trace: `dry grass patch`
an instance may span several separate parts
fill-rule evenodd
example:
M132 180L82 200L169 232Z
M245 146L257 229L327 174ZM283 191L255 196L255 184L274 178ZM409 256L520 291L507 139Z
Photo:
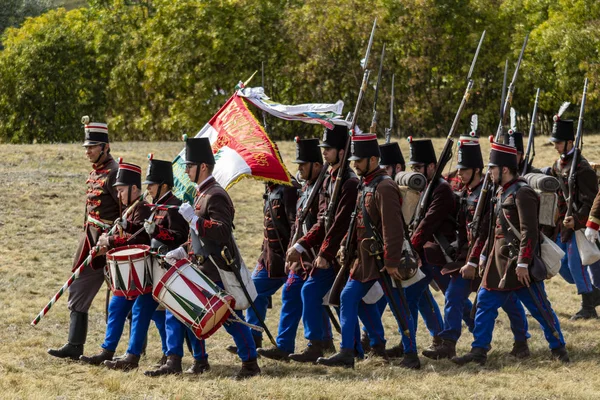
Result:
M0 318L3 328L0 333L0 397L4 399L115 399L224 399L307 398L500 399L597 398L600 381L598 328L600 321L571 322L567 318L578 309L579 298L574 288L558 277L547 283L549 296L559 316L574 364L566 366L549 360L547 345L536 322L530 318L532 359L520 363L507 355L513 343L507 319L502 313L497 322L493 346L487 366L458 368L448 361L434 362L422 357L423 368L420 372L405 371L396 366L372 361L359 362L355 370L329 369L316 366L260 360L263 376L244 382L235 382L229 378L239 366L237 358L223 350L233 340L222 330L208 340L207 345L212 371L200 377L163 377L151 380L142 374L160 358L159 338L155 328L151 326L148 351L138 371L123 373L55 359L46 354L46 348L63 344L67 336L68 316L64 297L35 329L28 324L67 278L83 220L83 203L86 177L90 167L79 144L65 145L0 145L0 238ZM245 179L230 190L236 209L236 236L248 266L252 268L259 254L262 240L262 184ZM172 159L182 148L178 142L150 143L113 143L113 154L146 167L146 153L153 152L158 159ZM97 352L105 334L103 290L92 306L86 355ZM535 166L549 165L556 157L553 149L540 138ZM585 155L591 160L600 161L600 136L586 138ZM280 297L276 295L266 323L274 334L277 330ZM383 318L389 343L393 345L400 339L388 310ZM295 172L293 142L280 143L280 148L291 171ZM466 330L457 347L460 354L470 349L471 336ZM418 333L420 349L431 342L421 321ZM299 329L297 347L304 347L303 331ZM126 334L119 346L118 353L126 351ZM402 151L408 156L407 142L401 142ZM435 140L436 149L441 150L443 140ZM184 366L191 364L191 356L185 355ZM442 297L436 293L436 299L442 305ZM490 146L483 142L485 154Z

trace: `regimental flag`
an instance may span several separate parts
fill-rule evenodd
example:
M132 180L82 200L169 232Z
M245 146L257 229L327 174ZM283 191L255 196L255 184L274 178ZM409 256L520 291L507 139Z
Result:
M216 163L213 174L218 183L227 190L236 183L245 177L291 185L291 177L283 163L278 152L262 127L250 111L242 98L235 93L201 130L195 137L208 137L211 143ZM173 172L175 180L174 192L178 198L192 202L195 195L195 189L185 171L185 149L173 160Z
M342 100L338 100L336 103L328 104L315 103L294 105L284 105L273 101L266 96L262 87L257 87L253 88L242 88L237 91L237 95L244 98L260 109L278 118L293 121L300 121L313 124L321 124L329 129L333 129L333 125L344 125L343 117L341 116L344 104Z

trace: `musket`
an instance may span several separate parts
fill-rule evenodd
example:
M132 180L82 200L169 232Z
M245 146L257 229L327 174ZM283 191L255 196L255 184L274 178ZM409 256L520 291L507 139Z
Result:
M383 67L383 63L385 54L385 44L384 42L382 49L380 60L380 64L378 73L377 82L375 89L373 108L373 113L372 120L370 128L370 133L377 135L377 104L379 88L380 87Z
M567 204L566 217L572 216L573 212L574 195L576 188L576 172L577 166L580 160L583 143L582 142L583 128L584 112L587 94L588 82L588 78L585 78L580 111L576 136L573 145L574 148L573 157L568 179L568 184L569 196L567 200Z
M502 109L500 120L495 137L495 141L498 142L503 135L504 122L512 103L513 94L515 89L515 85L521 63L528 40L529 34L527 34L524 41L515 69L511 82L508 89ZM488 195L490 192L491 180L490 171L488 167L482 184L482 188L472 221L468 226L474 236L479 230L479 226L485 205L488 201Z
M540 88L538 88L536 94L534 106L531 118L528 140L527 148L523 158L523 167L521 175L522 176L526 175L531 169L535 155L535 146L534 142L535 136L535 123L537 115L538 103L540 91Z
M504 71L502 89L501 96L501 100L499 110L499 117L503 119L503 109L506 96L507 75L508 73L508 59L506 59L505 62L505 67Z
M385 128L385 143L390 143L391 139L391 135L393 130L394 120L394 86L395 74L392 75L391 96L390 105L390 109L389 128Z
M417 206L413 223L413 231L417 228L419 224L425 217L431 198L444 169L447 163L452 158L453 137L458 127L462 113L469 99L474 83L472 79L472 74L486 33L485 29L482 34L472 61L467 77L467 86L451 127L447 136L445 144L437 164L435 172Z
M326 231L330 228L337 205L338 200L346 171L348 167L348 160L351 142L350 138L348 138L344 151L344 156L342 160L340 160L340 166L338 172L338 179L336 179L331 198L324 216L325 229ZM367 88L370 72L368 68L368 61L374 37L376 27L377 19L375 19L373 25L365 56L362 62L364 70L363 78L354 111L352 115L352 119L349 131L353 133L356 124L360 108Z

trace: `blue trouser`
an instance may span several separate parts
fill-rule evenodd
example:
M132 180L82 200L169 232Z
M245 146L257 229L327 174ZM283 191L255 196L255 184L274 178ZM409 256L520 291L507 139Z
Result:
M473 281L465 279L459 274L455 274L451 278L445 294L444 323L444 329L439 335L441 338L455 342L461 337L463 313L471 291L471 285ZM529 338L528 329L528 325L523 306L519 301L515 294L509 295L506 301L502 306L509 318L515 341L524 341ZM468 328L472 331L474 327L472 326Z
M158 304L153 298L151 292L137 297L134 302L132 312L131 331L127 353L140 356L143 351L144 343L146 342L149 325Z
M545 313L549 313L556 329L560 335L558 339L553 336L551 327L544 318L542 312L537 306L528 288L524 287L516 290L508 291L489 290L481 288L478 295L478 305L475 318L474 339L472 347L481 348L489 350L490 348L495 321L498 315L498 308L504 305L514 293L531 314L539 323L551 350L564 346L565 342L560 327L559 321L548 300L548 308L543 300L546 295L543 282L539 282L534 285L532 282L531 289L538 300Z
M205 360L209 357L206 352L205 341L203 340L199 340L185 324L180 321L167 309L165 318L167 351L165 353L167 356L172 355L183 357L183 346L186 335L192 348L193 358L197 360Z
M107 325L104 342L101 347L109 351L115 352L123 332L126 319L133 306L136 299L129 300L123 296L112 296L109 304Z
M331 288L336 276L334 269L332 267L325 269L314 269L311 274L305 282L301 290L301 297L303 306L302 313L302 317L304 328L304 335L306 339L310 341L315 340L323 340L327 335L324 322L323 313L323 298Z
M398 317L392 310L392 313L396 319L398 326L398 332L401 334L403 347L405 353L417 353L416 340L416 326L413 319L409 304L403 304L399 294L398 289L393 288L391 295L393 298L396 305L398 306L400 315ZM386 302L384 303L380 302L376 303L377 309L382 312L385 308L385 304L390 303L390 293L388 293L384 290ZM401 322L398 318L402 318L405 322L409 332L407 336L403 330ZM405 289L404 295L408 303L408 296ZM384 284L381 286L385 288ZM412 292L411 295L415 296Z
M380 343L385 343L384 331L379 312L375 304L365 304L362 299L372 287L376 280L365 282L361 282L350 278L347 282L340 296L341 303L340 308L340 321L342 333L341 349L356 349L360 344L360 337L358 327L358 317L360 316L370 336L372 345Z
M166 333L166 310L156 310L153 315L152 318L159 333L161 340L162 354L166 354L167 350Z
M257 296L254 301L254 304L258 313L258 316L252 307L249 308L246 313L246 321L249 323L257 326L261 326L259 320L265 321L268 307L269 297L276 293L286 282L286 278L270 278L267 270L260 262L255 268L252 275L252 279L257 291ZM262 338L262 332L258 331L252 331L253 337Z
M305 281L298 275L290 272L284 285L282 292L282 303L278 331L278 335L276 339L277 347L285 352L293 353L295 349L295 344L296 334L300 321L302 317L303 307L301 292ZM327 312L323 309L323 319L324 333L323 340L332 340L331 326Z
M561 235L559 232L556 242L566 253L561 262L560 274L568 283L576 285L578 294L590 293L593 289L593 284L600 285L600 261L587 266L583 266L580 258L576 240L574 235L564 244L561 240Z

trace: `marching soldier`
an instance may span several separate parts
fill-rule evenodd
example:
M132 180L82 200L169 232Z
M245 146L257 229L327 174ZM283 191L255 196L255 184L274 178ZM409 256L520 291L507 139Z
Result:
M197 193L194 206L184 203L179 207L179 212L189 224L191 239L191 250L200 270L216 284L223 288L223 283L218 270L229 271L237 267L231 262L239 262L239 257L231 259L225 259L227 253L236 254L237 248L233 240L232 232L235 209L228 194L218 183L212 175L214 168L215 162L209 138L191 138L186 140L186 170L190 180L197 185ZM249 327L231 319L225 325L226 331L232 336L237 347L237 353L242 361L242 367L233 378L244 379L261 374L257 359L256 347ZM188 258L188 253L185 248L180 247L166 254L165 259L172 261ZM176 356L170 356L167 364L180 362ZM236 311L237 317L244 319L241 311ZM209 364L206 362L205 371Z
M282 293L282 302L277 340L277 346L258 350L258 354L267 358L282 361L289 361L289 355L294 352L296 334L302 315L303 306L301 292L315 257L319 250L319 246L315 246L301 255L301 261L290 264L286 269L288 273ZM320 190L314 186L321 172L323 160L319 147L319 139L301 139L296 136L296 158L293 162L297 164L300 179L304 181L296 205L296 218L293 224L290 237L295 238L299 223L298 219L301 212L308 206L307 202L313 190ZM306 234L316 222L319 208L318 202L314 201L310 208L301 228L300 236ZM324 311L323 319L325 325L323 341L326 348L332 345L331 337L331 327L328 321L328 317ZM289 246L293 245L290 240Z
M382 144L379 147L380 155L381 153L380 162L381 166L392 179L394 179L397 173L405 171L406 167L405 160L403 156L400 148L398 142L392 142L388 143Z
M110 229L111 225L120 215L120 204L116 189L113 185L118 171L118 165L111 155L107 125L103 123L89 122L89 118L85 117L82 121L85 125L85 139L83 146L87 157L93 168L86 182L88 186L86 197L84 232L80 240L72 268L76 268L83 262L102 234ZM106 263L106 257L98 255L93 259L88 268L84 268L78 278L69 288L68 308L71 310L68 342L59 349L49 349L48 353L53 356L61 358L70 358L77 361L82 354L88 330L88 311L94 298L104 282L104 267Z
M470 293L477 290L480 280L476 271L482 249L487 237L489 225L489 209L485 214L477 232L473 233L468 228L472 221L482 188L482 179L483 161L479 141L465 144L459 142L458 155L457 175L461 180L461 185L463 189L459 194L460 198L458 216L458 256L457 261L444 266L442 273L451 277L445 295L444 320L444 329L438 334L443 343L434 349L422 351L424 356L434 359L451 358L456 355L455 346L462 333L462 321L464 309L470 304L469 297ZM501 306L508 314L515 339L515 343L511 354L519 358L523 358L530 355L527 343L529 337L527 321L523 307L514 294ZM468 327L472 330L473 326Z
M361 190L357 199L357 212L355 237L349 239L356 242L357 254L344 254L353 260L349 278L341 294L340 318L342 330L342 340L340 346L340 352L328 358L319 358L316 363L328 366L354 367L355 345L359 308L372 317L368 326L371 338L381 338L383 349L385 348L384 330L377 305L362 302L363 298L382 277L381 273L385 270L390 277L399 281L405 278L400 270L404 238L403 229L397 229L403 225L400 193L397 185L379 165L380 154L376 135L356 135L352 139L352 155L349 160L353 161L355 170L362 179ZM403 336L404 357L400 365L406 368L419 369L420 363L417 353L414 323L407 309L406 304L402 304L397 290L404 290L400 287L385 295L394 297L393 303L401 306L393 312L396 318L402 318L410 334L405 335L403 329L398 328ZM378 262L380 250L383 254L383 262ZM374 249L379 249L376 256L372 255ZM399 328L403 324L398 320ZM372 345L373 350L378 345ZM385 351L381 352L385 356Z
M423 173L430 184L436 185L425 216L414 230L411 239L412 246L418 253L422 262L421 269L427 277L421 281L428 284L433 280L444 293L450 278L441 274L441 268L447 263L453 261L455 254L455 250L451 244L456 240L455 199L450 185L441 177L438 182L432 182L437 163L437 159L431 139L414 140L409 136L410 150L410 159L409 164L414 172ZM442 343L438 335L443 328L443 322L438 304L427 294L428 288L419 301L418 307L429 330L433 337L433 348ZM411 310L416 324L418 320L417 310L414 306ZM470 310L465 310L465 315L468 316ZM413 304L409 298L409 303Z
M265 189L263 210L264 218L264 236L261 253L252 276L257 292L257 296L254 303L259 315L256 314L252 308L248 309L246 315L246 321L251 324L258 325L260 320L265 321L270 297L285 284L287 277L285 269L285 256L290 240L291 228L295 220L296 213L295 206L298 195L297 182L293 179L294 186L290 186L272 183L265 183ZM262 332L252 332L257 349L262 347ZM227 350L233 353L237 353L237 347L228 345Z
M486 363L498 308L505 304L512 294L516 295L542 327L553 357L563 362L570 362L558 319L547 298L542 280L546 277L545 267L535 253L539 241L538 211L539 199L534 190L518 177L517 151L514 147L492 142L489 166L493 182L499 187L494 199L491 217L495 222L493 236L488 238L480 257L480 268L484 269L482 288L478 292L478 304L473 332L474 338L471 351L462 357L455 357L451 360L460 366L473 361L481 365Z
M100 248L99 254L105 254L110 249L133 244L150 244L150 239L144 228L144 223L151 213L142 197L141 186L141 168L136 165L119 161L119 170L114 185L117 189L119 198L124 206L133 208L128 214L126 218L117 221L123 234L117 232L109 236L105 233L101 235L97 243ZM93 356L81 356L80 360L88 364L99 365L105 361L112 360L122 334L127 316L135 306L138 315L132 318L131 337L142 336L137 356L133 357L128 351L126 358L127 362L133 367L137 367L142 346L146 336L149 323L156 306L147 311L143 318L147 318L145 331L137 330L138 326L143 329L143 323L138 325L141 308L148 309L146 303L154 303L151 293L131 298L124 295L115 293L110 299L108 319L104 342L101 346L101 352Z
M306 348L302 352L291 354L288 358L300 362L314 362L325 354L326 344L323 340L325 333L325 327L323 321L323 299L332 287L339 267L335 259L342 240L347 231L351 215L355 204L357 193L358 179L351 169L346 169L345 176L338 176L340 166L347 156L344 151L349 136L347 125L336 125L333 130L325 129L322 142L319 146L323 148L323 157L330 166L329 175L325 178L319 197L319 217L317 221L305 235L287 251L286 261L291 264L301 262L306 253L310 252L315 247L319 248L308 278L302 288L302 296L303 308L302 316L305 337L309 342ZM337 179L343 180L339 197L331 226L325 229L325 214Z
M589 266L583 266L577 247L574 232L584 228L588 219L594 198L598 192L598 183L596 175L586 159L582 156L575 172L576 186L575 193L570 194L568 180L570 173L574 148L573 143L575 139L573 121L560 118L570 103L565 103L559 112L554 118L554 124L550 140L560 157L552 166L551 175L557 178L560 182L559 199L559 216L556 231L557 237L556 241L566 254L562 261L560 272L561 276L568 282L576 285L577 291L582 297L581 308L571 319L589 319L598 317L595 307L600 305L600 291L592 282L600 282L594 278L599 278L600 263L595 263ZM573 216L565 217L567 210L567 200L570 195L574 195L573 208ZM590 280L590 271L593 275Z
M181 206L181 201L172 193L173 181L172 162L163 160L154 160L150 153L148 171L144 184L148 185L147 190L155 205L149 218L144 221L144 228L150 239L150 246L153 251L163 254L180 246L188 239L188 224L174 208L161 208L161 206ZM139 295L133 306L132 313L132 327L127 351L125 357L115 360L105 360L103 364L112 369L130 370L138 367L139 359L144 347L150 322L153 319L163 317L162 322L166 325L166 316L164 312L157 315L155 311L158 306L151 293ZM165 358L168 353L168 347L165 342L163 353ZM168 338L164 337L166 343Z

